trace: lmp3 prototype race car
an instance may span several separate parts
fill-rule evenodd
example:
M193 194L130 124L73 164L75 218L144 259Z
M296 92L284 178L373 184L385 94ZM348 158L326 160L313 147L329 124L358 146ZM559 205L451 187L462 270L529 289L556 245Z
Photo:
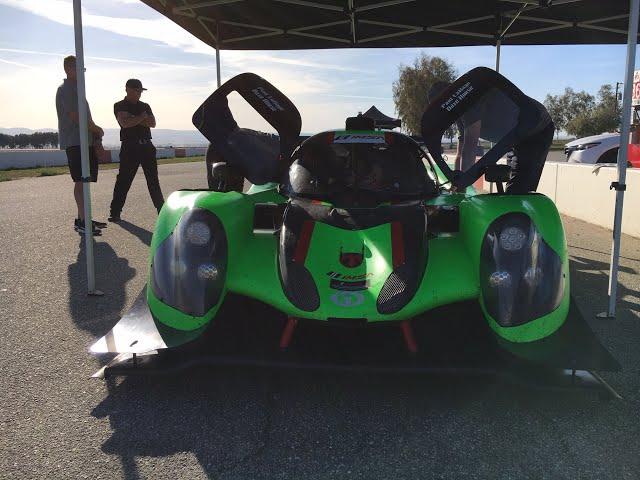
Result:
M478 67L458 79L429 104L422 119L423 147L410 137L394 131L379 130L363 116L348 118L345 129L318 133L300 143L301 118L295 106L267 81L251 73L234 77L213 93L194 114L194 124L210 141L222 163L214 164L215 189L172 192L158 218L151 244L147 287L128 314L90 348L93 353L120 353L107 367L114 373L141 369L148 361L162 369L206 359L214 363L280 366L426 370L448 368L497 369L517 362L570 370L615 370L619 366L597 340L571 300L568 253L561 220L553 202L542 194L508 195L500 187L508 178L508 166L495 164L537 124L539 112L527 108L517 87L492 70ZM505 135L466 172L452 171L443 156L441 142L444 132L472 109ZM226 97L235 90L278 131L279 147L275 150L257 134L237 127ZM499 193L483 194L471 185L481 177L497 184ZM254 184L246 191L231 188L235 174Z

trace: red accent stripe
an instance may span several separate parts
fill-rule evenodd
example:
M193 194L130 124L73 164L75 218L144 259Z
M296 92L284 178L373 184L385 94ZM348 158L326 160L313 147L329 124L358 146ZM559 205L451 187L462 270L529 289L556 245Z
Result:
M418 349L413 332L411 325L410 320L405 320L400 324L406 345L409 352L413 354L417 353Z
M280 349L286 349L289 345L291 341L295 328L298 322L297 318L289 317L285 326L282 333L279 345Z
M393 264L394 269L406 262L405 261L405 254L403 236L403 228L400 222L396 221L391 223L392 256Z
M297 243L293 260L298 263L303 264L306 258L310 243L315 223L310 220L305 220L303 224L299 239Z

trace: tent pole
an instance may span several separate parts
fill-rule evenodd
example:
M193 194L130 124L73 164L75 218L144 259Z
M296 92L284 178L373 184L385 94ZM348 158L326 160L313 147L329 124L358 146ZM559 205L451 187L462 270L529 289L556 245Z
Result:
M220 35L218 23L216 21L216 59L217 81L217 87L219 88L221 85L221 74L220 53L220 47L219 49L220 41Z
M616 188L616 199L613 230L613 243L612 247L608 294L608 309L606 313L600 316L611 318L615 317L616 311L616 305L621 234L621 228L627 164L627 159L630 129L631 108L633 79L638 29L638 22L640 11L640 0L630 0L630 5L627 48L626 68L621 117L621 123L620 146L617 159L617 165L618 177L617 182L612 183L612 188Z
M75 45L76 57L77 89L80 139L81 161L82 172L85 226L85 244L87 279L87 295L98 295L102 294L95 289L95 274L94 251L90 189L90 184L88 180L90 176L88 134L88 118L85 88L85 77L83 43L82 24L81 0L73 0Z
M220 55L220 51L219 47L216 46L216 60L217 80L217 87L219 88L221 85L221 74Z
M500 61L501 45L501 41L499 38L496 42L496 55L495 70L498 74L500 71Z

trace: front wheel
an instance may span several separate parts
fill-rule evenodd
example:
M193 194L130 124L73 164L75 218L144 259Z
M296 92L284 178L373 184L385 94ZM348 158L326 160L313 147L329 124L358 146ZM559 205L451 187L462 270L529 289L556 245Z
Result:
M618 149L619 148L614 148L602 154L598 159L596 163L598 164L609 163L617 163Z

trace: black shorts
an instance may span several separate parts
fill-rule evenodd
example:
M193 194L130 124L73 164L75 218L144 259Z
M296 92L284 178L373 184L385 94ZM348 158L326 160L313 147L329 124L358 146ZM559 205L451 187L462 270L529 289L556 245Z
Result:
M82 181L82 174L81 157L80 146L72 146L65 149L68 161L68 164L71 176L74 182L78 182ZM98 170L98 160L93 146L89 146L90 182L97 182Z

